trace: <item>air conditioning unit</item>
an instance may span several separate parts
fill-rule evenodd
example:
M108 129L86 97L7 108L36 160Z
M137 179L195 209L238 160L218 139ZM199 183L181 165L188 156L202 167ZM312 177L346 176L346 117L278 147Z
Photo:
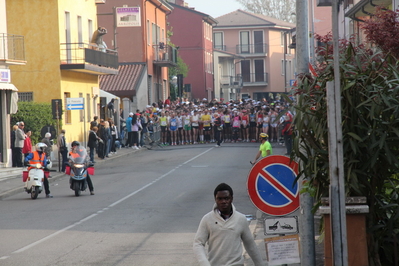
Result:
M106 0L95 0L95 3L98 4L105 4L106 2Z

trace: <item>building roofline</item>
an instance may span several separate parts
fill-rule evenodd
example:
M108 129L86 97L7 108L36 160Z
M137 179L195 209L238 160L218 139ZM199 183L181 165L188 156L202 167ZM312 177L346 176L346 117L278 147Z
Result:
M168 3L174 8L178 8L194 13L199 15L203 17L203 20L207 21L210 24L216 24L219 22L216 19L209 15L205 13L201 12L198 11L192 8L182 6L172 3Z

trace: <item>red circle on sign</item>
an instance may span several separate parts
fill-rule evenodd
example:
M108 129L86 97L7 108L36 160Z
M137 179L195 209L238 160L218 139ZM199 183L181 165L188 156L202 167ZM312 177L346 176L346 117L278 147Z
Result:
M275 216L282 216L291 213L299 208L299 187L294 191L286 186L284 183L280 182L278 174L274 173L276 175L271 175L269 171L265 171L266 168L271 169L276 168L283 169L286 174L292 175L292 181L294 181L298 173L298 163L291 161L289 157L278 155L268 156L255 163L248 175L247 186L249 197L255 206L264 213ZM284 198L285 202L278 204L269 202L273 195L269 195L267 200L261 197L266 193L259 193L259 181L260 179L272 187L274 192L280 197ZM287 176L283 177L287 179ZM262 191L265 192L269 191Z

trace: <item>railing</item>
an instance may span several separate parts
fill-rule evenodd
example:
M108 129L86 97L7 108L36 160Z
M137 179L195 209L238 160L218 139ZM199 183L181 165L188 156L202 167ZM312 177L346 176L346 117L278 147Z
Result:
M223 51L228 51L225 49L227 49L226 45L214 45L214 49L220 50Z
M25 62L24 36L18 35L8 34L4 33L0 33L0 61L20 61Z
M239 54L266 54L268 50L268 45L265 43L260 43L258 44L244 44L236 45L236 53Z
M154 59L155 62L162 63L168 63L177 64L177 50L175 47L169 46L163 43L159 43L158 45L153 45Z
M118 55L116 51L100 47L96 45L83 43L61 43L61 50L60 48L61 56L61 64L83 64L88 63L99 66L112 68L117 70L119 66L118 59Z
M256 85L256 83L258 83L262 85L264 84L268 84L268 73L243 73L245 74L240 74L242 75L243 85Z
M220 81L221 86L226 88L237 87L241 87L242 85L242 79L241 75L238 75L234 76L221 76Z

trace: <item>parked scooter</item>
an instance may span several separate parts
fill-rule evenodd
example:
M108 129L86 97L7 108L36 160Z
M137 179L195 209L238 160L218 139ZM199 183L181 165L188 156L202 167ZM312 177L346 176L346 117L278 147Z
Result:
M66 168L66 174L70 174L70 188L75 191L75 196L80 196L82 191L85 191L87 188L87 176L89 173L92 174L94 173L94 164L89 161L89 157L86 149L82 146L78 146L70 155L69 161Z
M49 176L49 171L47 171L49 167L49 163L46 168L44 167L39 163L33 165L28 163L28 167L33 167L28 171L24 171L23 173L24 189L28 194L31 194L31 199L37 199L38 195L42 192L44 183L44 178ZM51 162L50 165L51 167Z

